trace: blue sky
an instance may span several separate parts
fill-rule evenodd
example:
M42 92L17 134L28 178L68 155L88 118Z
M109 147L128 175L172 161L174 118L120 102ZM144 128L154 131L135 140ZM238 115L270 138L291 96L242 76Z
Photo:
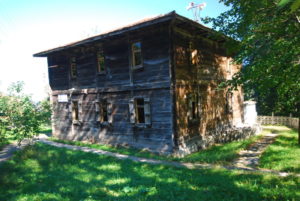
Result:
M40 100L46 96L46 89L48 84L47 65L46 59L42 58L33 58L32 54L48 49L86 38L87 37L138 21L144 18L166 13L174 10L179 14L189 18L193 18L192 12L186 10L186 6L193 0L131 0L122 1L118 0L105 1L101 0L0 0L0 91L5 91L7 87L11 82L20 81L25 81L25 92L33 95L34 100ZM198 3L206 2L207 6L201 13L201 16L216 16L227 8L216 0L202 0L193 2Z

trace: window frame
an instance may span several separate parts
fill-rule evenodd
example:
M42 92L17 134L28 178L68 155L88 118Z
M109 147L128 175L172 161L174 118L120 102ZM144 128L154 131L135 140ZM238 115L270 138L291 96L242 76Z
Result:
M100 123L108 123L109 121L109 110L108 105L109 105L106 99L103 99L99 101L95 101L96 112L97 114L96 113L97 117L96 115L96 121ZM106 114L106 117L103 115Z
M197 121L201 119L201 116L202 110L200 94L195 93L191 93L187 95L187 103L188 107L187 114L188 120L194 122L192 121Z
M70 57L70 71L71 79L76 79L77 77L77 60L75 56L71 56L73 57Z
M107 70L105 59L105 55L103 50L98 50L96 54L97 68L97 74L100 75L106 74L106 68ZM102 65L104 66L101 66L100 62L99 59L101 56L103 60L103 64ZM102 70L101 71L101 67L104 69Z
M232 114L233 112L233 100L234 96L233 92L229 91L227 91L226 94L226 113L228 114Z
M72 100L71 103L71 111L72 119L72 123L76 125L79 125L81 121L82 111L82 102L79 100Z
M145 97L135 97L129 100L129 107L130 123L138 127L150 127L151 125L151 108L150 99ZM141 105L140 106L136 103L139 99L143 99L143 116L144 122L140 122L139 119L139 114L140 110L138 110Z
M131 42L131 47L130 45L131 53L131 67L133 70L143 68L143 56L142 51L143 53L142 48L142 41L140 40L136 41ZM140 59L141 63L138 65L135 63L136 59L136 53L140 53ZM133 48L135 44L138 44L136 43L140 43L140 47L139 51L134 50L134 48Z
M145 124L146 119L145 118L145 103L144 98L135 98L134 105L135 103L135 122L138 124ZM137 102L142 101L142 104Z

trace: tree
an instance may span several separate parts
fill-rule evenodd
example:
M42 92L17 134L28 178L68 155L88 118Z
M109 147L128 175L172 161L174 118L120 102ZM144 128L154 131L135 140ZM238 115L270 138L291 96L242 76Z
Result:
M241 84L248 94L255 89L258 94L262 95L269 96L271 88L275 95L272 101L275 108L279 111L288 109L297 114L300 121L300 38L300 8L300 1L298 0L236 0L219 0L231 8L215 18L207 18L203 19L206 23L212 22L214 28L240 42L239 43L229 44L235 51L235 61L243 65L243 70L234 76L234 78L226 83L233 88ZM300 128L299 130L299 144L300 142Z
M19 145L23 139L27 138L31 138L38 134L41 124L47 122L51 115L50 108L46 101L39 104L34 103L30 96L22 93L24 83L20 82L16 82L11 85L8 90L9 94L0 96L0 140L3 141L9 136L10 136L17 140Z

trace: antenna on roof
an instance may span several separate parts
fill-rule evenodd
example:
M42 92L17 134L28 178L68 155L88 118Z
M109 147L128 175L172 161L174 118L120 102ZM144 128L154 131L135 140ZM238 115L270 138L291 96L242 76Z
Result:
M201 11L206 7L206 3L205 2L198 4L193 3L195 2L190 2L188 6L185 8L189 11L192 10L194 16L194 20L197 22L201 21L200 20L200 11Z

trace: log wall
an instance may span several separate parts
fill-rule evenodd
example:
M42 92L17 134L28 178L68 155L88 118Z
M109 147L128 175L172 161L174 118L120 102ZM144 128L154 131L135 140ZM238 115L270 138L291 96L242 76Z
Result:
M99 41L74 49L64 51L59 54L48 56L50 86L53 90L52 97L54 111L53 115L54 127L54 135L62 139L79 140L117 145L127 145L139 148L145 148L151 151L163 153L171 153L174 147L173 140L172 101L170 82L170 59L169 48L170 44L169 31L169 25L162 22L159 26L143 28ZM135 97L139 97L150 98L151 121L151 125L146 127L139 127L130 123L129 112L129 100ZM96 121L96 111L94 102L99 99L106 99L112 106L112 123L104 125ZM130 48L133 41L142 41L143 68L131 71ZM96 53L99 48L102 48L105 56L106 74L97 74L97 68ZM79 123L74 124L72 121L71 100L79 100L81 109L79 116ZM77 59L77 79L72 79L70 75L69 58L75 55ZM58 94L68 94L68 103L58 102Z
M222 142L237 139L237 137L229 137L231 131L237 133L233 127L242 124L243 108L243 97L241 88L237 91L233 92L231 103L231 109L227 108L229 103L226 94L227 90L217 90L218 85L223 81L231 78L233 74L240 70L240 66L234 64L230 62L231 58L227 54L221 44L195 33L187 27L184 28L179 24L175 25L173 33L174 38L175 68L175 75L176 111L176 123L178 139L178 144L179 150L189 153L218 142ZM197 94L199 97L199 105L200 115L198 119L190 120L188 116L189 110L188 99L190 94ZM228 134L222 138L222 132ZM188 144L193 144L192 147ZM242 132L238 132L242 135Z

